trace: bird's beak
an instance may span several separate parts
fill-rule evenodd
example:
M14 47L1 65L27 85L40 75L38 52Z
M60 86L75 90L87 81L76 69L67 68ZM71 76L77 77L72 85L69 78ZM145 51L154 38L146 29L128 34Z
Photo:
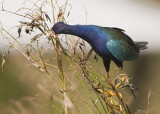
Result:
M55 35L55 32L52 30L50 30L50 32L46 34L46 38L50 38L51 36Z

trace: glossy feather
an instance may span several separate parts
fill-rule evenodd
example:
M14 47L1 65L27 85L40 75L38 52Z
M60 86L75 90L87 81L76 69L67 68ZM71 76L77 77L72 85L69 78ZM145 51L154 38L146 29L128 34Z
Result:
M102 57L103 61L105 67L107 72L109 71L110 63L111 60L113 60L117 66L122 68L123 66L123 64L122 64L124 60L129 61L136 60L139 54L139 50L148 48L146 46L147 42L137 42L135 43L129 36L124 33L124 30L117 28L102 27L94 25L69 25L62 22L57 22L52 28L53 31L57 34L69 34L77 36L83 39L88 42L97 54Z

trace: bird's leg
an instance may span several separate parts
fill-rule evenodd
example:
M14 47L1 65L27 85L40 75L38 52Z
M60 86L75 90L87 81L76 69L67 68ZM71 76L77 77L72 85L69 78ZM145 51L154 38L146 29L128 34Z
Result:
M125 74L122 67L118 67L120 71L120 74Z
M104 77L106 77L106 81L111 84L112 83L110 77L109 72L107 72L107 76Z
M110 64L110 60L105 58L103 58L103 62L107 73L107 76L105 76L106 80L111 80L109 76L109 72Z
M109 74L109 72L107 72L107 77L110 81L111 80Z
M121 71L122 73L123 71L123 67L119 67L119 68Z
M106 82L110 85L113 90L114 88L114 86L109 76L109 72L107 72L107 76L105 76Z

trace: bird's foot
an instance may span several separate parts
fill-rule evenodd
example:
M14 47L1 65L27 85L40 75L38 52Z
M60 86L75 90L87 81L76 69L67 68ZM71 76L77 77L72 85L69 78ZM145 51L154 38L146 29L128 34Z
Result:
M108 85L113 85L108 72L107 71L107 76L105 76L106 81L110 84Z
M114 86L111 79L110 80L109 73L107 71L107 76L105 76L106 82L111 86L109 87L114 88Z
M111 80L109 74L109 72L107 72L107 76L108 80L112 81Z

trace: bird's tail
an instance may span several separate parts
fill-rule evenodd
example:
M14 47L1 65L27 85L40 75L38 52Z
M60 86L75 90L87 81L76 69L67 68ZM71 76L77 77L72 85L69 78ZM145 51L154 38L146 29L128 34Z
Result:
M144 41L139 41L141 42L134 41L135 44L138 49L139 50L143 50L149 48L147 46L148 42Z

